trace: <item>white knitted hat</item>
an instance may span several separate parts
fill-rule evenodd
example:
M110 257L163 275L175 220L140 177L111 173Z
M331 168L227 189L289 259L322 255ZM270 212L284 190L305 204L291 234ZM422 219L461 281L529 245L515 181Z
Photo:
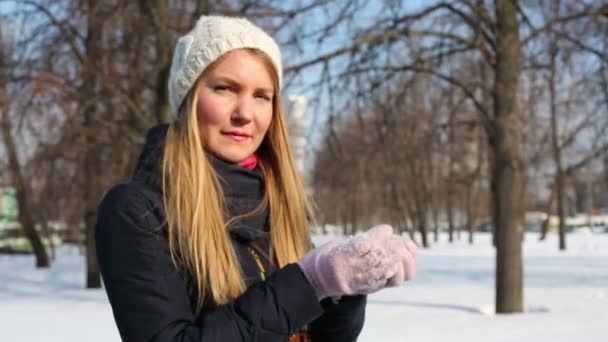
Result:
M179 119L179 108L193 85L208 65L229 51L242 48L255 48L266 54L272 62L276 70L280 87L282 80L282 66L280 50L274 39L261 29L244 18L240 18L216 16L202 16L190 32L179 38L175 48L171 66L168 85L170 106L173 117Z

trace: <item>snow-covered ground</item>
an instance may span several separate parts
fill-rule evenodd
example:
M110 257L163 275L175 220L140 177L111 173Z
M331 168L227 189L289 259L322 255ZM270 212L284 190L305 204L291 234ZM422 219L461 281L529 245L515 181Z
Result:
M524 243L525 300L526 314L492 316L494 297L494 253L488 234L478 234L474 245L469 247L464 234L462 240L450 245L444 236L430 249L421 252L419 273L415 281L399 288L385 290L370 296L366 322L360 341L385 342L389 341L462 342L499 341L608 342L608 234L568 234L568 251L558 252L556 235L551 235L546 242L538 243L536 234L528 234ZM32 256L0 256L0 341L120 341L104 290L84 290L84 262L77 249L62 248L56 262L50 270L35 270ZM318 242L328 238L317 237Z

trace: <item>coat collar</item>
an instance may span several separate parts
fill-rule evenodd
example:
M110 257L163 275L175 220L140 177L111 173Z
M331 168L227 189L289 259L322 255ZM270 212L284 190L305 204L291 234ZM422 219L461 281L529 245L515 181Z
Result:
M263 201L265 186L262 172L259 167L253 170L249 170L239 165L225 161L207 153L206 156L219 176L226 199L227 207L226 219L249 213L258 207ZM165 139L169 126L165 124L151 128L147 133L144 145L138 159L132 179L137 182L141 182L160 194L162 193L162 162ZM229 227L230 232L235 238L246 241L268 238L269 227L268 208L265 208L255 215L250 215L233 223Z

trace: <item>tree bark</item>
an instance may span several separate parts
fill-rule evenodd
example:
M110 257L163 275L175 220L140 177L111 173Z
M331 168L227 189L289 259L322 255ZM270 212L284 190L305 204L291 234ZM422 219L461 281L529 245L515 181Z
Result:
M604 181L607 186L608 184L608 155L603 159L604 177Z
M156 64L158 68L158 72L156 78L156 84L155 93L156 91L155 104L156 114L158 123L168 123L173 119L170 111L167 84L169 76L173 51L173 47L170 34L169 27L167 0L158 0L148 1L140 0L140 6L150 14L155 31L157 59ZM191 27L201 15L208 14L210 10L210 6L208 0L198 0L192 13L191 22Z
M452 185L448 183L447 200L446 198L447 204L447 208L448 228L449 242L452 243L454 239L454 221L453 214L452 193Z
M472 178L470 183L466 185L465 195L466 207L466 212L467 216L466 219L467 223L468 239L469 244L473 245L474 239L474 233L476 221L476 213L474 205L475 180Z
M431 176L430 182L431 186L428 192L430 197L429 202L433 224L434 242L439 242L439 222L440 202L437 193L439 178L438 173L438 168L434 168L433 161L431 152L429 155L429 172Z
M195 22L201 15L205 15L210 13L210 5L208 0L197 0L195 9L193 13L193 22Z
M0 119L1 131L3 141L8 159L8 166L10 175L11 185L15 187L18 210L18 219L25 235L32 247L36 261L36 267L41 268L45 268L50 266L50 261L46 250L38 233L35 228L35 221L32 215L29 196L22 168L19 163L16 145L12 133L12 125L10 120L8 100L7 54L7 47L3 38L3 32L0 30L0 111L1 115Z
M540 241L544 241L548 232L550 220L550 217L552 212L553 204L555 200L556 194L557 193L555 184L554 183L551 187L551 192L549 197L545 205L544 212L546 213L547 217L543 222L541 226L539 239Z
M522 275L523 271L521 243L523 231L522 224L524 193L524 176L523 163L518 152L519 134L517 104L517 93L520 68L521 46L517 16L517 2L512 0L495 0L496 24L496 57L494 89L494 117L490 123L489 142L493 152L492 185L493 210L497 252L496 269L496 313L514 313L523 311L523 286Z
M434 238L434 242L438 242L439 240L439 211L438 209L434 209L432 212L433 222Z
M452 181L454 178L454 146L455 142L453 122L453 117L455 114L453 110L450 105L450 109L448 131L448 150L449 166L448 172L449 172L447 188L447 206L448 226L449 242L452 243L454 239L454 226L453 207L454 185ZM450 96L450 104L452 103L452 96Z
M562 154L558 134L557 112L556 95L556 58L558 53L556 44L553 40L550 47L550 60L549 85L550 106L551 124L552 149L556 172L555 184L557 207L557 211L559 222L559 250L566 250L565 229L564 191L564 174L562 164Z
M167 5L166 0L154 0L151 4L147 3L143 6L150 6L150 9L156 33L157 49L157 64L159 68L156 84L156 106L158 123L167 123L171 121L172 117L169 106L168 90L167 85L171 65L172 51L171 39L169 34L167 10Z
M414 212L415 218L415 225L416 229L420 232L422 245L425 249L429 247L428 241L427 218L427 202L423 198L424 186L422 181L417 181L413 183L411 191L413 198L413 205L412 207ZM419 180L422 178L418 169L421 165L416 165L410 162L409 166L412 174Z
M92 104L83 113L83 130L85 134L85 152L83 169L84 173L84 196L85 206L83 218L85 226L86 273L86 288L101 288L101 281L94 235L96 214L100 190L96 179L97 165L99 157L94 135L95 126L96 105ZM87 61L84 72L84 85L83 94L85 95L83 103L87 102L95 97L96 91L96 75L99 64L95 62L100 55L99 50L102 35L99 14L99 0L87 0L87 32L85 43Z
M26 184L21 167L18 161L15 144L12 136L10 118L6 107L0 109L2 113L2 136L9 162L9 169L11 182L15 189L18 208L18 219L21 226L26 237L30 243L36 260L36 267L41 268L45 268L50 266L50 260L47 252L38 233L35 228L35 221L32 217L32 213L30 209L29 200L29 195L27 192Z

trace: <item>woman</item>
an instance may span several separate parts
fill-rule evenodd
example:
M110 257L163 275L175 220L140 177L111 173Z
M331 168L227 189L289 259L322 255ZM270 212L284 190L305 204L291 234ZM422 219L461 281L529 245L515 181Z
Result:
M176 120L168 126L159 126L149 131L133 177L129 182L113 187L100 203L96 233L98 257L104 282L121 337L126 341L355 341L363 326L367 294L412 278L415 270L415 245L392 233L390 226L380 226L354 238L336 239L312 250L307 226L311 214L289 145L280 97L282 70L279 48L271 37L245 19L202 16L192 30L178 41L171 67L169 84L170 106Z

